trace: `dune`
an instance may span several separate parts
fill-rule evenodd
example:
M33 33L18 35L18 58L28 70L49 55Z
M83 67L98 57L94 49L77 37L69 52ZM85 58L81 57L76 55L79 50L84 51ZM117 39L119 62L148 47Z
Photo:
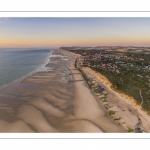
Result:
M141 122L141 129L145 132L150 132L150 127L149 129L150 123L150 116L147 115L146 112L142 111L140 107L135 104L136 103L134 99L122 93L117 93L117 92L112 90L111 88L111 84L106 77L105 77L99 73L97 73L91 69L87 67L84 67L83 70L87 75L88 76L92 78L104 88L107 94L107 98L106 96L108 102L107 103L108 106L110 106L112 107L108 109L116 112L114 116L113 115L113 119L126 129L127 130L128 128L135 129L136 126L139 120L137 119L140 118ZM101 102L101 99L100 102L101 103L104 105L105 104ZM119 120L115 120L115 119L120 118Z

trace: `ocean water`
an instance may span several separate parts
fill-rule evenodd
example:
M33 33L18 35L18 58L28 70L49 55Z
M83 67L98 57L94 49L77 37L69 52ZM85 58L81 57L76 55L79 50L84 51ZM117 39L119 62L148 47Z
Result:
M46 60L52 50L50 49L0 49L0 88L22 77L28 74L36 69L46 62Z

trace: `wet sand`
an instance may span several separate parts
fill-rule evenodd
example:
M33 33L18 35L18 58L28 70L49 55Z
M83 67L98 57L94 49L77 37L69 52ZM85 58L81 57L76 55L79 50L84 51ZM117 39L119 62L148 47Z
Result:
M96 98L88 87L83 77L80 72L76 69L74 65L76 57L68 52L60 50L55 50L52 54L48 63L42 70L35 73L20 82L15 83L8 87L4 89L0 92L0 132L22 132L20 133L28 132L46 132L61 133L59 132L67 133L84 132L82 133L91 132L127 132L126 128L125 128L117 122L107 116L107 111L102 103Z

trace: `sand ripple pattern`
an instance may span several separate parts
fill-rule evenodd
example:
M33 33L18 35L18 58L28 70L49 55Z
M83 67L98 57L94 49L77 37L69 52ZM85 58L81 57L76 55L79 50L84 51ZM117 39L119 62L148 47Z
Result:
M68 69L67 68L69 64L67 55L59 51L55 50L50 58L49 63L44 68L51 68L52 71L46 71L49 69L42 69L42 71L37 72L23 80L22 82L18 83L14 83L14 86L8 87L0 93L0 132L73 132L65 125L66 121L64 121L67 116L71 116L73 113L74 88L73 83L69 82L72 78ZM71 56L68 58L72 59Z
M47 65L40 71L28 77L19 83L15 83L4 90L0 92L0 132L61 132L124 132L126 131L117 124L113 122L107 117L106 112L104 107L99 104L90 90L87 86L82 76L79 71L75 68L74 64L76 57L67 52L60 50L54 50Z

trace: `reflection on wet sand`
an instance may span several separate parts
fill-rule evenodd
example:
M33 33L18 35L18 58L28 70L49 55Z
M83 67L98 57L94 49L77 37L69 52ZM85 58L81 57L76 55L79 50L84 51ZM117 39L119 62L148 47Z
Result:
M107 113L103 105L99 104L90 90L87 86L85 82L81 73L76 69L74 65L76 57L67 52L60 50L55 50L52 54L48 63L41 71L37 72L26 78L20 82L14 84L1 91L0 96L0 132L127 132L124 128L111 120L107 117Z
M73 84L68 81L70 77L69 72L67 69L68 61L63 59L63 57L59 57L59 55L63 56L64 54L57 51L52 52L54 56L51 57L49 63L45 67L51 69L44 69L28 77L19 83L15 83L11 87L7 88L0 93L0 132L53 132L68 131L61 123L66 116L70 114L71 116L73 107L72 102L74 98L73 88Z

